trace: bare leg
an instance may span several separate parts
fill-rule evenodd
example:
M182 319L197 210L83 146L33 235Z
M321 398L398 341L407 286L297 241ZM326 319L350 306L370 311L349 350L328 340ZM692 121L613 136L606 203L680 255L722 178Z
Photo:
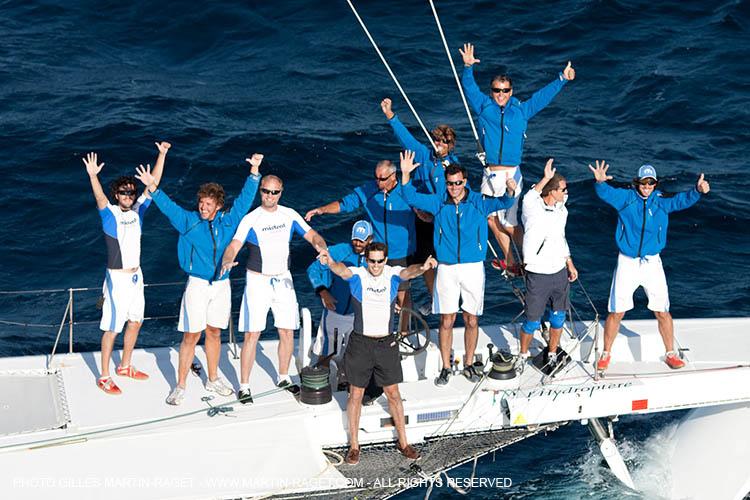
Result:
M125 367L130 366L131 363L132 353L138 337L139 331L142 323L129 321L126 328L123 341L123 353L120 365Z
M404 411L401 396L397 384L387 386L383 386L383 390L388 398L389 411L397 431L399 446L401 449L405 448L408 444L406 437Z
M626 313L622 312L610 312L606 319L604 329L604 351L611 352L611 348L619 329L621 321Z
M201 336L201 332L194 333L192 332L185 332L183 335L183 339L180 345L178 369L178 386L185 388L186 379L195 355L195 348Z
M208 367L208 377L209 381L215 381L218 377L218 366L221 348L221 330L222 329L208 325L205 331L206 335L205 340L205 349Z
M469 366L473 364L475 352L478 340L478 320L477 316L463 311L463 317L465 325L464 341L465 347L464 367Z
M510 266L515 262L515 258L511 250L510 241L510 237L501 225L496 215L491 215L488 219L488 225L499 245L507 265Z
M279 363L279 375L287 375L288 373L294 347L293 342L293 330L285 329L278 329L279 339L278 351Z
M453 338L453 327L455 320L456 313L452 313L450 314L441 314L439 330L439 341L443 368L452 369L451 365L450 356L452 348Z
M105 378L110 376L109 370L109 366L113 349L116 333L109 331L103 333L101 341L101 377Z
M550 332L549 342L548 347L548 352L552 353L556 352L558 347L562 332L562 328L550 328L549 332Z
M519 225L520 226L503 226L503 228L506 232L510 234L516 249L518 252L520 257L522 256L523 248L523 236L524 234L523 227Z
M244 341L242 346L240 359L241 367L241 376L240 383L245 384L249 383L249 377L255 361L258 340L260 336L260 332L244 332Z
M529 351L530 345L533 339L533 334L526 333L522 329L521 334L521 340L520 353L528 353Z
M349 444L351 449L359 449L358 435L360 415L361 414L362 400L364 394L365 388L357 387L350 384L349 397L347 404L347 411L349 435Z
M436 274L434 269L430 269L424 272L423 277L429 296L432 297L433 294L435 278Z
M397 302L400 308L404 308L405 307L410 308L412 304L411 303L410 289L400 290L397 293ZM407 320L405 316L404 318L399 324L399 330L405 333L407 330Z
M674 343L673 322L671 314L668 312L658 312L654 311L658 324L658 328L661 335L667 352L674 350Z

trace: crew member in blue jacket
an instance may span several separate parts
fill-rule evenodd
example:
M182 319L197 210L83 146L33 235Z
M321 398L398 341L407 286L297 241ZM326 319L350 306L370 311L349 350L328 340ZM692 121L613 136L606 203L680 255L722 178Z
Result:
M473 363L478 336L478 318L483 311L485 273L484 267L487 245L487 216L494 211L510 208L514 198L508 195L484 199L480 194L472 191L465 186L467 177L466 169L457 164L450 165L445 169L446 192L438 194L419 194L410 183L410 174L417 166L414 162L414 152L407 151L401 154L402 186L403 194L411 206L434 215L434 230L433 239L438 265L433 301L433 312L441 315L439 330L441 355L443 368L435 382L438 386L446 385L450 376L453 327L460 303L465 324L464 344L465 352L463 375L471 381L477 381L481 376L481 371ZM516 188L514 179L507 179L507 187L511 192Z
M374 174L375 179L356 188L352 192L341 199L310 210L304 216L308 222L316 215L354 212L360 208L364 209L373 228L373 241L386 243L389 249L389 261L390 265L408 267L415 250L415 216L411 207L403 197L396 175L396 166L389 160L381 160L376 166ZM405 280L399 285L398 302L399 306L407 306L411 303L408 294L409 281Z
M523 102L513 96L513 87L511 78L506 75L494 76L491 82L491 95L484 94L476 84L473 73L473 65L481 61L474 57L474 46L468 42L460 51L464 64L462 83L467 100L477 116L480 130L480 139L486 155L487 165L484 170L481 193L488 196L501 196L506 191L506 179L513 178L518 186L513 206L490 217L489 223L505 257L505 262L493 262L494 267L501 266L510 270L514 274L521 272L511 250L510 237L520 251L523 238L522 230L518 224L518 204L523 186L520 168L528 121L549 104L568 81L575 79L575 71L569 61L566 66L553 81L533 94L531 98Z
M620 323L626 312L633 308L633 294L639 286L643 286L648 298L648 308L654 312L666 351L665 362L672 369L682 368L685 364L674 350L673 322L669 309L668 289L660 254L666 243L669 213L686 209L695 204L701 195L709 192L710 187L702 172L694 188L669 197L657 189L658 181L655 168L650 165L643 165L639 168L637 177L633 180L634 188L615 188L605 182L613 178L606 173L609 167L604 161L596 161L596 167L589 166L596 180L595 191L602 200L618 211L618 221L615 238L619 249L619 255L611 286L608 308L609 313L605 323L603 352L597 363L597 369L603 371L609 367L612 346L619 329Z
M233 390L218 374L218 365L221 347L221 330L227 328L231 311L231 293L228 275L220 276L222 255L233 236L242 218L250 208L258 188L260 179L259 170L263 155L255 154L246 160L251 166L250 173L240 194L229 211L222 211L225 193L221 185L214 183L203 184L197 194L198 202L197 211L183 209L171 200L168 195L159 189L149 169L139 168L137 178L147 186L154 202L179 233L178 246L178 255L180 266L189 276L182 299L178 328L183 334L179 355L178 382L166 400L168 404L179 405L184 398L186 379L194 357L195 347L204 329L206 333L205 346L208 374L205 388L224 396L233 395Z

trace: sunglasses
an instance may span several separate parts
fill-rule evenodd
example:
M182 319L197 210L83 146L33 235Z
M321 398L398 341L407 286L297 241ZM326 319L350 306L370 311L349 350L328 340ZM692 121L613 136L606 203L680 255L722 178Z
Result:
M136 192L135 190L121 190L117 191L117 194L123 196L133 196L137 193Z
M395 174L395 172L392 173L384 177L378 177L376 174L375 178L377 181L384 182L388 180L389 178Z
M260 188L261 193L274 196L278 195L283 191L279 190L271 190L264 188Z
M446 184L449 186L460 186L464 184L465 182L465 180L462 180L458 181L446 181Z
M369 263L376 264L380 264L384 263L386 259L385 258L381 259L373 259L367 258L367 260Z
M657 183L657 181L652 179L644 179L646 180L642 180L638 181L638 184L642 185L655 186Z
M448 145L449 143L450 142L444 139L436 138L435 137L434 142L437 144L444 144Z
M507 94L511 92L512 90L512 88L496 88L494 87L491 89L493 93L497 94L502 93Z
M568 188L566 187L564 188L558 188L561 192L566 193L568 192Z

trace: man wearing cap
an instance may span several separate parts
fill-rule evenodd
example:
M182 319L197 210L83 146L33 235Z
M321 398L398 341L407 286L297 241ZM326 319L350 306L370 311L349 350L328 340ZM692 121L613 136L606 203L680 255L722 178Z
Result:
M620 323L626 312L633 308L633 294L639 286L643 287L649 300L648 308L654 312L666 351L665 362L672 369L682 368L685 364L674 350L673 322L669 310L668 289L660 254L666 243L669 213L689 208L697 202L702 194L709 193L710 187L702 172L694 188L674 195L667 195L656 189L658 182L656 171L652 165L642 165L633 181L635 189L611 187L606 181L613 179L607 173L609 166L605 161L596 161L596 167L588 165L596 180L595 189L598 196L618 211L618 223L616 231L616 241L620 252L611 287L608 308L609 313L605 323L603 353L597 364L597 369L603 371L609 367L612 345L619 330Z
M307 275L316 293L320 298L324 308L313 349L314 353L322 358L333 355L339 358L343 355L342 347L346 344L347 339L353 328L354 314L352 299L348 284L340 277L332 273L328 267L321 264L320 260L315 260L307 269ZM330 257L335 261L340 262L347 266L360 267L365 265L364 252L366 245L372 241L372 227L367 220L359 220L353 225L350 243L341 243L329 247Z

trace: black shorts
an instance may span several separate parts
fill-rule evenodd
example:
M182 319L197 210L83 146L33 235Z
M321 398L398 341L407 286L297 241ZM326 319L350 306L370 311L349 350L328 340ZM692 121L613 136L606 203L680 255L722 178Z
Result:
M568 277L567 269L564 268L560 271L553 274L542 274L526 271L526 318L530 321L540 321L548 304L551 306L552 311L566 311L570 308L569 293L570 284Z
M416 250L412 257L411 263L423 263L430 256L435 256L435 252L433 243L434 229L434 222L425 222L417 217L415 218Z
M353 332L349 335L349 340L344 357L344 368L347 379L351 385L361 388L367 387L373 374L377 386L384 387L400 383L403 379L398 343L393 335L389 335L383 338L372 338Z

